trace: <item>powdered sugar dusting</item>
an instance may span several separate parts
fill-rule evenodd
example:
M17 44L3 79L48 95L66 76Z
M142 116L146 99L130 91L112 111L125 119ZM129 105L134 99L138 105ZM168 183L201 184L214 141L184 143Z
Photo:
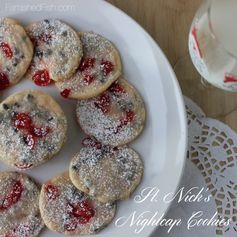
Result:
M0 137L0 141L1 159L8 164L13 165L19 165L18 168L25 168L23 167L30 168L38 165L50 158L60 150L66 136L65 132L67 123L65 117L60 117L56 114L50 111L48 108L40 106L36 103L35 94L27 93L22 96L22 100L18 102L14 103L8 103L2 102L0 109L0 129L2 133ZM25 137L25 132L16 128L13 123L14 119L19 113L27 113L32 119L33 123L39 127L49 127L49 132L45 137L37 139L33 149L26 144Z
M116 146L128 143L140 134L145 122L145 111L144 104L140 96L135 89L130 87L128 83L124 80L119 79L118 83L124 87L127 92L123 93L118 92L111 92L109 88L105 93L110 99L109 111L105 113L96 105L97 101L99 100L100 96L91 99L78 101L77 110L76 110L78 121L85 133L89 135L93 136L97 139L102 143L107 145ZM121 125L121 120L129 110L135 114L133 120Z
M2 194L0 198L0 202L3 203L5 198L11 191L11 189L15 182L20 182L23 188L23 191L20 200L8 209L1 212L0 225L0 236L28 237L33 237L38 235L44 225L40 216L38 204L39 194L39 187L28 177L26 175L14 172L2 172L0 175L0 193Z
M143 172L143 164L137 153L132 149L126 146L115 148L107 146L103 146L99 149L95 147L85 147L81 149L79 153L74 156L71 162L70 167L71 176L73 181L75 185L79 188L81 183L87 188L89 194L95 196L98 200L103 201L112 201L125 198L129 196L140 182Z
M32 24L27 27L27 32L32 40L35 46L35 51L33 59L28 75L30 78L34 75L36 71L41 70L48 69L51 79L56 81L61 80L68 79L77 68L79 64L82 55L82 51L81 42L77 34L71 27L64 23L59 20L53 19L46 20Z
M40 202L41 208L41 212L46 223L55 231L59 232L73 235L78 234L92 234L104 228L108 224L110 223L114 216L115 212L115 204L102 204L96 201L87 195L78 190L71 182L69 178L68 173L66 173L49 181L50 185L55 185L58 189L60 194L57 198L53 200L49 200L45 192L45 188L48 183L44 184L41 193L41 198ZM76 217L72 215L72 207L75 205L79 205L84 201L89 202L93 209L95 214L88 223L83 224L79 224ZM77 222L76 226L72 224Z
M86 94L90 94L91 92L99 89L105 85L105 83L110 84L120 75L121 66L121 62L116 61L120 59L117 51L110 41L99 35L92 32L88 32L86 33L80 33L80 37L82 42L83 50L83 60L87 60L90 59L94 61L93 66L86 68L77 70L76 74L73 75L69 80L57 83L57 85L62 92L65 89L70 89L72 93L72 97L74 93L81 96L86 96ZM103 66L102 64L104 61L109 62L113 65L113 69L107 76L103 72ZM87 79L89 75L91 77L89 84Z
M1 72L5 74L8 78L11 84L17 82L23 75L26 71L29 65L32 58L33 50L32 44L24 31L19 31L19 24L16 28L15 22L14 24L7 18L0 18L0 45L3 43L8 45L12 53L12 57L6 57L4 50L0 49L0 58Z

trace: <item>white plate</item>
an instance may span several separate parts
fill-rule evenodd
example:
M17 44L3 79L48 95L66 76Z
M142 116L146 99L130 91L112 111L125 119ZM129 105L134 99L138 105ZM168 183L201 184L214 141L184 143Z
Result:
M124 66L124 71L125 77L135 85L143 96L146 104L147 112L147 118L146 127L143 133L131 146L135 148L141 155L145 164L145 172L143 180L136 192L130 200L118 203L118 210L115 220L122 216L128 216L135 211L139 214L145 211L164 213L170 205L161 201L157 202L153 202L147 201L137 205L133 200L134 195L139 194L141 190L147 187L157 186L160 190L159 197L166 193L175 191L179 182L182 173L186 152L186 123L184 105L180 89L174 74L167 60L161 50L151 38L141 27L125 14L111 5L104 1L98 0L49 0L34 1L34 6L31 0L1 0L0 13L1 16L10 16L19 20L24 24L47 18L58 18L67 22L73 26L78 30L87 31L94 31L99 33L110 39L117 46L121 53ZM39 167L27 172L40 182L44 182L67 168L72 155L79 150L80 142L83 135L75 120L75 102L63 99L55 88L45 88L34 86L32 82L23 80L18 85L7 90L3 95L4 98L14 92L29 88L39 89L49 93L60 103L67 115L69 123L69 138L66 145L58 156L47 163ZM98 237L108 237L135 236L135 226L130 227L128 222L123 228L117 228L113 222L112 224L99 234ZM154 230L155 226L148 226L143 230L139 236L147 237ZM40 236L45 237L55 237L61 235L44 230ZM1 170L10 169L1 164ZM66 12L64 8L68 8Z

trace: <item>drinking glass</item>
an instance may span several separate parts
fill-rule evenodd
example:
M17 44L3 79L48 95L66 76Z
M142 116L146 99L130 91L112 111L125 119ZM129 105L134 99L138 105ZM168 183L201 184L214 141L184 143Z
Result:
M208 116L220 117L232 112L237 108L237 24L237 0L205 0L198 10L195 16L190 29L188 43L189 54L191 58L191 61L188 55L180 59L174 68L177 76L182 78L183 82L183 88L184 93L199 102L200 106L203 106L208 109Z

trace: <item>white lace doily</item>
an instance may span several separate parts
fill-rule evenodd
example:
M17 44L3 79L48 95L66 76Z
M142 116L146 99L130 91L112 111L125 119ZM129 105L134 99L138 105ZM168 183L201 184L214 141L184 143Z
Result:
M151 237L163 237L167 236L174 237L211 237L216 236L233 237L237 237L237 149L237 134L226 125L216 120L206 117L202 110L190 99L185 98L186 108L188 120L189 136L188 141L189 141L186 167L180 187L185 187L185 191L193 187L204 187L211 196L210 201L206 203L202 202L198 202L188 203L184 202L178 203L175 200L165 218L177 219L182 218L182 225L174 228L169 234L167 233L168 227L161 227L156 230ZM187 220L191 217L193 212L203 211L203 218L210 219L216 212L218 217L232 220L227 227L203 226L200 227L196 226L188 230L187 225Z

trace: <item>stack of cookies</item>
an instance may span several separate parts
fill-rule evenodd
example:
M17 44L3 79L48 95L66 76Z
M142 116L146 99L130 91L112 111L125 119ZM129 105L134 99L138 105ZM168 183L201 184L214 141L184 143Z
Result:
M0 21L0 90L4 90L20 81L23 76L33 81L36 85L45 87L54 84L64 98L78 100L75 110L78 123L86 135L82 143L82 148L72 157L68 170L42 185L41 189L31 178L18 172L0 172L0 189L4 195L0 197L0 211L2 215L0 219L0 236L9 237L30 237L37 236L43 227L43 223L51 230L68 235L92 234L100 231L112 221L116 210L116 201L129 198L141 181L143 174L143 163L138 153L127 145L137 138L142 132L145 122L145 108L143 100L138 91L126 80L122 76L122 65L119 52L109 40L93 32L77 32L70 26L62 21L53 19L40 21L29 25L25 29L14 20L3 17ZM21 170L31 169L53 158L61 149L66 140L67 122L64 112L51 96L35 90L24 90L8 97L0 105L0 129L3 133L0 137L0 160L9 165Z

